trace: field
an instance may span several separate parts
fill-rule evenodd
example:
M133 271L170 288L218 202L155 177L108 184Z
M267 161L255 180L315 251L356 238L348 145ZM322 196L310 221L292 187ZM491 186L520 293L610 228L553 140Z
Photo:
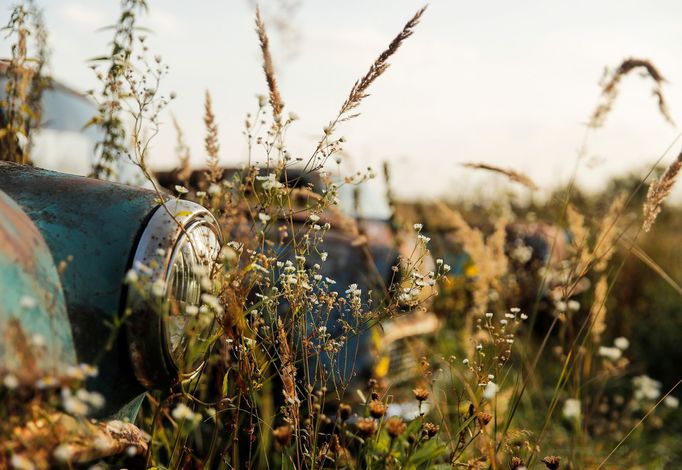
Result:
M360 203L364 189L379 180L392 189L391 165L340 176L334 162L344 154L343 124L361 119L362 106L415 33L428 9L418 9L342 99L305 157L293 157L287 144L288 132L299 123L278 86L267 22L256 9L255 28L262 58L263 79L255 113L246 115L243 132L250 162L267 162L233 169L222 165L216 106L207 90L203 107L205 164L192 168L182 128L174 119L177 143L173 172L156 172L148 163L150 149L175 96L159 92L168 72L162 59L149 50L139 25L150 7L145 0L125 0L111 33L111 48L91 63L101 87L89 93L98 110L88 125L100 132L91 178L117 181L117 163L130 160L161 201L184 199L198 202L214 214L225 237L213 268L199 271L196 305L173 299L155 302L159 317L185 314L186 356L205 359L198 372L163 389L149 389L132 424L97 415L105 397L87 389L87 379L100 364L81 365L65 377L44 377L29 386L4 369L12 360L0 346L0 468L266 468L499 469L676 468L682 464L682 412L679 407L682 318L681 209L668 200L682 166L679 142L648 167L610 179L599 191L585 191L574 177L546 198L534 197L541 183L514 169L479 162L465 165L512 190L484 200L469 195L449 200L402 200L391 190L378 196L389 211L385 218L364 217ZM4 33L14 46L7 63L0 147L0 160L30 165L33 137L41 128L41 93L51 85L42 73L50 40L37 7L30 1L15 7ZM672 121L664 93L662 74L650 60L627 57L604 75L599 102L585 125L585 140L575 156L579 162L587 158L590 139L611 115L623 82L639 72L653 88L653 104L664 121ZM163 297L167 286L149 285L131 269L122 281L134 292ZM124 335L132 312L124 309L109 326L112 334L101 341L103 352ZM201 335L210 327L207 344Z

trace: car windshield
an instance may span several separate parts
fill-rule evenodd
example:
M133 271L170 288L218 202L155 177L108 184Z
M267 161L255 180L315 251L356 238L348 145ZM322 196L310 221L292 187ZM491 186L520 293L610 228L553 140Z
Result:
M50 170L83 176L90 175L95 159L95 147L101 136L101 131L95 126L85 126L98 112L97 106L86 97L57 82L53 81L51 85L42 92L42 125L33 135L33 148L31 152L31 158L35 166ZM145 179L138 167L123 157L116 167L120 182L144 186ZM7 76L0 76L0 101L5 99Z

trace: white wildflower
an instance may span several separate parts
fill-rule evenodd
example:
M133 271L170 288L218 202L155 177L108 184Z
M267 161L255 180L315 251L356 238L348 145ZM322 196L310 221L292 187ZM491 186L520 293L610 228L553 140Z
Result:
M264 223L268 222L271 218L270 216L262 212L258 214L258 219L263 223Z
M137 271L133 270L135 269L130 269L126 274L124 281L127 284L133 284L137 282L139 278L138 277Z
M165 295L166 289L166 285L163 279L157 279L152 283L151 290L152 294L157 297L161 297Z
M37 303L37 301L33 297L26 295L25 295L20 298L20 306L25 309L32 309L36 307Z
M416 230L418 232L422 230L423 226L423 224L419 223L415 223L413 226L414 230Z
M218 195L221 193L221 187L217 184L214 183L210 185L208 189L208 193L213 196Z
M624 337L619 337L614 340L614 346L621 350L621 351L625 351L629 346L630 344L628 339Z
M666 396L663 402L665 406L669 407L670 408L678 408L679 404L679 399L674 396L670 395L669 395L667 396Z
M497 385L494 382L490 381L486 384L483 394L483 398L487 399L488 400L492 400L495 396L497 393L499 389Z
M182 194L186 194L190 191L185 187L180 185L175 185L174 188L177 193Z
M3 379L3 384L7 389L12 390L16 389L19 385L19 381L18 381L17 377L11 374L7 374Z
M568 419L579 419L581 415L581 400L573 398L569 398L564 402L563 409L563 416Z
M644 374L631 379L635 389L634 394L635 399L640 400L646 399L647 400L657 400L660 394L661 383Z
M174 419L179 421L183 420L192 421L195 419L195 414L188 406L183 403L179 403L173 410L171 414Z
M10 460L11 467L17 470L34 470L35 466L32 461L30 461L27 457L18 454L14 454Z
M319 215L315 214L311 214L309 217L309 220L314 223L318 222L320 219Z
M622 350L616 347L600 346L598 352L599 355L613 361L619 360L622 355Z
M69 445L65 444L61 444L53 451L53 455L56 460L62 462L70 462L73 457L73 451Z

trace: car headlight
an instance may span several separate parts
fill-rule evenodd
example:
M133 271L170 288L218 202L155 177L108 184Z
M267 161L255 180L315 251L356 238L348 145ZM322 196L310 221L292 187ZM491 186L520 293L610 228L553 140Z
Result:
M214 217L200 205L188 201L174 200L158 207L152 215L139 240L132 263L135 282L129 287L128 300L130 315L128 322L129 346L136 375L142 384L150 388L158 388L193 377L201 368L218 323L219 306L212 302L212 279L217 268L216 262L221 248L220 230Z

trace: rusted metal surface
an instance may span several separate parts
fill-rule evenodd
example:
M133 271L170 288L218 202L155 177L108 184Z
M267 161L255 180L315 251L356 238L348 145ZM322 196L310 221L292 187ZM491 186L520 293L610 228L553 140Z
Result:
M62 286L49 249L39 231L30 219L8 195L0 190L0 299L0 376L13 375L21 385L32 386L41 378L47 376L53 377L64 375L68 368L77 364L76 357Z
M126 290L123 282L137 239L157 201L156 193L142 189L2 162L0 166L0 187L17 202L42 234L57 264L63 264L60 274L68 312L68 322L63 315L56 323L62 330L70 324L78 362L96 364L100 371L99 376L89 381L88 388L102 393L108 400L102 414L112 413L144 391L134 376L124 332L120 331L106 350L116 315L122 315Z
M43 469L52 468L56 465L80 464L125 452L143 455L147 452L150 437L134 425L116 420L99 422L75 418L67 414L54 412L49 414L37 413L40 417L34 419L19 427L15 428L8 442L3 442L3 447L26 462L31 462L36 468Z

